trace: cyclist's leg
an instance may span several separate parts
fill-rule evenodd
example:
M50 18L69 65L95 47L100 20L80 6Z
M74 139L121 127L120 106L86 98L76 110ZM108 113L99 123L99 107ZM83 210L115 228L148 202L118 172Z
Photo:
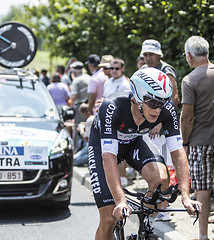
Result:
M113 230L115 226L116 220L112 214L115 205L114 201L107 184L105 177L101 152L101 148L99 140L99 137L94 134L92 138L91 136L89 142L88 154L88 158L89 170L91 177L91 185L94 196L95 201L99 210L100 220L96 235L96 240L106 240L113 239ZM94 129L91 130L94 131Z
M142 175L147 182L150 190L153 191L161 182L162 186L162 189L166 189L169 185L169 178L168 169L166 166L166 162L161 153L159 149L147 135L146 135L142 137L148 147L156 157L156 161L152 161L147 164L144 160L143 166L141 171ZM155 175L155 180L154 178Z
M107 206L99 208L100 221L99 224L98 228L96 233L95 240L113 240L113 231L116 224L116 220L113 216L112 213L115 206L116 205L111 205Z
M140 137L138 137L134 142L129 150L129 151L125 158L129 165L140 172L145 180L147 181L149 188L149 190L153 191L161 182L162 185L162 189L166 189L168 186L169 181L168 177L167 168L165 164L164 160L158 148L150 141L146 142Z

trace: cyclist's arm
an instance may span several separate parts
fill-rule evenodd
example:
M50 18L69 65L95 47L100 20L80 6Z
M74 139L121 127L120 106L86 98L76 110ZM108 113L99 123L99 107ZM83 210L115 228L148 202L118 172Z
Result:
M120 179L120 175L117 164L117 156L111 153L106 152L102 154L103 158L103 164L107 182L110 190L116 204L117 205L122 202L126 202L125 196L122 189Z
M128 206L124 193L121 186L119 168L118 170L117 161L117 156L111 153L106 152L102 154L103 160L103 164L107 183L116 205L112 213L114 217L118 220L122 220L123 218L123 208L127 209L127 216L131 215L131 210Z

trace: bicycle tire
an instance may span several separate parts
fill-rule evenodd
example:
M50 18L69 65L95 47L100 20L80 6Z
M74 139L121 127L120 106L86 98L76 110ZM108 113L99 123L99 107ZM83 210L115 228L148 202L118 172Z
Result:
M132 234L128 236L127 235L126 240L137 240L137 234Z
M31 29L30 29L25 25L21 23L13 21L3 23L0 27L0 65L7 68L20 68L25 66L29 64L33 59L36 53L37 49L37 42L36 38Z
M155 234L149 234L149 236L144 239L147 240L161 240L163 239L159 237Z
M114 236L114 240L125 240L124 233L124 228L120 226L120 223L117 223L115 227L113 232Z

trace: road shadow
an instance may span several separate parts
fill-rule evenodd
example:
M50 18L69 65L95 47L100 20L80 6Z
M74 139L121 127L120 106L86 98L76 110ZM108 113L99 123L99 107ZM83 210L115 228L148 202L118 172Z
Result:
M73 206L77 206L81 207L88 206L95 206L96 205L95 202L73 202L69 205Z
M58 209L51 206L36 204L28 204L22 205L12 204L10 205L5 205L0 207L0 224L18 224L25 225L38 223L52 222L59 221L63 220L67 218L71 215L69 207L68 209Z

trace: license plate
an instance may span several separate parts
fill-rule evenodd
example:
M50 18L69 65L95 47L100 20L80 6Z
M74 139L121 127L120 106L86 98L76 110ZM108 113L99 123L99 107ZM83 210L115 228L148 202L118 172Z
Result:
M19 181L23 180L23 171L0 171L0 181Z

